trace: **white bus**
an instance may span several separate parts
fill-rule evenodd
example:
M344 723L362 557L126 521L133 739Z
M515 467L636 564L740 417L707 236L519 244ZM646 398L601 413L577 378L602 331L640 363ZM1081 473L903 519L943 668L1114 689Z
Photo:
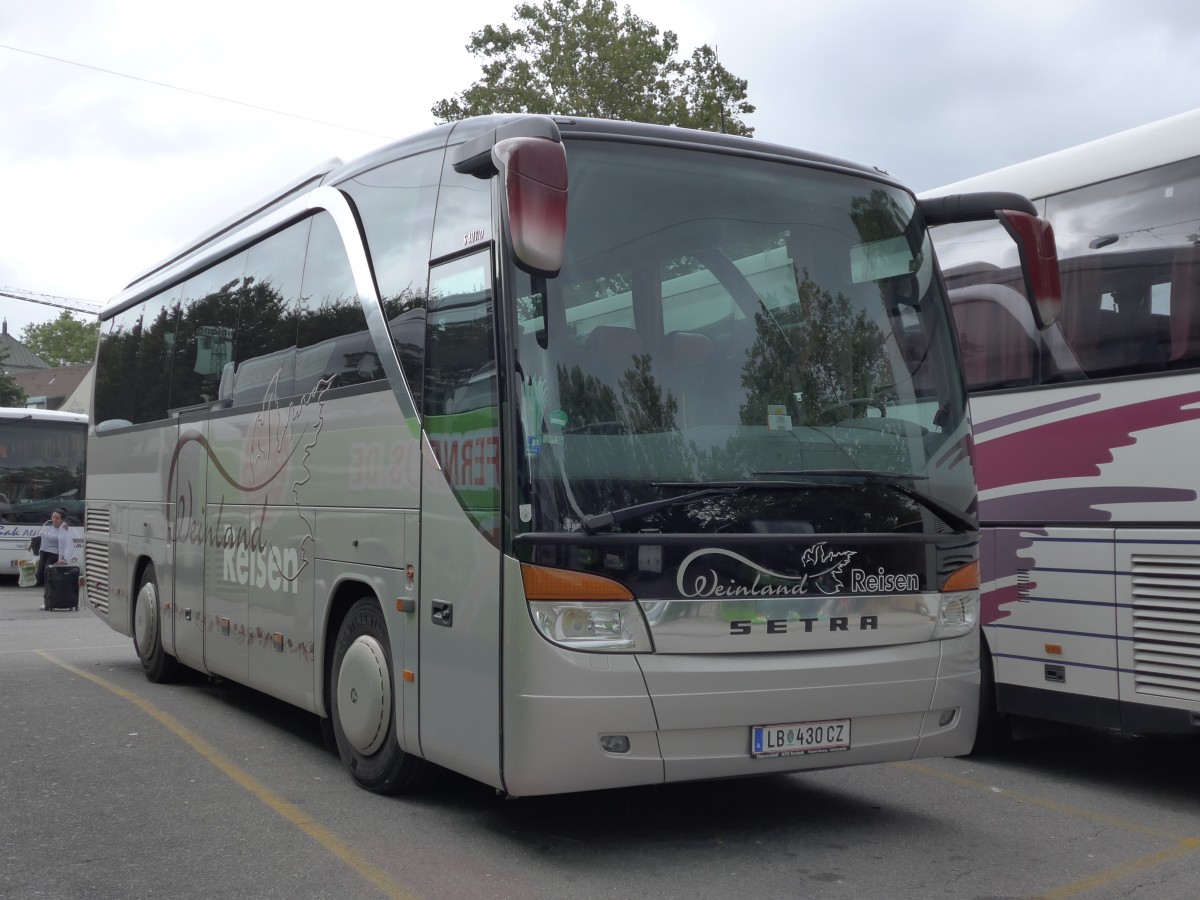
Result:
M75 539L75 553L69 563L82 566L85 493L85 457L89 419L85 415L29 408L0 408L0 574L14 577L19 574L19 563L37 557L26 549L32 537L37 535L56 509L64 508Z
M355 782L378 793L415 789L443 766L518 796L962 754L972 747L979 691L977 529L967 407L948 312L924 223L987 216L1037 223L1025 198L922 202L876 170L737 137L611 122L514 115L446 124L345 165L336 161L222 225L136 280L101 314L87 511L88 605L114 629L131 636L150 681L170 679L180 664L252 686L320 716ZM1034 227L1022 241L1032 259L1046 252Z
M935 229L935 242L952 300L971 396L982 524L983 623L996 688L981 718L992 739L1020 717L1144 733L1197 733L1200 724L1200 470L1192 466L1200 439L1200 115L1198 110L932 191L1014 190L1031 197L1054 228L1061 263L1062 307L1029 304L1003 234L982 224Z

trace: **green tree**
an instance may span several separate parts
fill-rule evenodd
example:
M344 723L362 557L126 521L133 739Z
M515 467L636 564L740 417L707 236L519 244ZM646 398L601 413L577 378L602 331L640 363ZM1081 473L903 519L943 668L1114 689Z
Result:
M95 356L99 331L99 320L88 322L77 320L68 310L62 310L57 319L38 325L27 325L22 332L21 340L23 344L52 366L71 365L92 362Z
M23 407L26 401L26 394L15 379L4 371L4 364L7 360L8 352L6 348L0 347L0 406L9 407Z
M541 4L521 3L513 11L517 27L489 25L472 34L467 50L482 61L483 77L457 96L438 101L431 110L440 121L455 121L469 116L499 113L565 114L673 125L751 136L754 130L740 118L756 110L747 100L747 80L735 77L719 62L715 49L703 44L686 61L677 58L678 37L633 14L627 5L622 14L613 0L545 0Z

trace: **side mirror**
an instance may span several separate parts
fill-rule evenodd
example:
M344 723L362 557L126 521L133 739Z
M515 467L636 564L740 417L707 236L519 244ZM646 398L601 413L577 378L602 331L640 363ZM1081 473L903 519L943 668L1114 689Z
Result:
M505 191L505 212L516 265L531 274L552 277L557 275L564 262L568 197L566 157L564 144L540 138L510 138L496 144L491 151Z
M528 116L510 120L461 144L454 150L453 165L456 171L482 178L500 177L504 190L504 212L516 264L530 274L551 277L557 275L563 264L566 232L567 179L566 154L557 124L551 117Z
M1026 284L1026 288L1039 328L1044 328L1054 322L1060 314L1062 305L1061 277L1053 229L1049 222L1030 214L1013 210L998 211L997 218L1016 242Z
M1055 240L1051 224L1037 216L1036 207L1026 198L1018 194L1003 192L983 192L921 199L919 203L928 228L946 224L997 219L1016 243L1024 277L1027 295L1039 328L1044 328L1055 321L1061 309L1062 300L1061 281Z

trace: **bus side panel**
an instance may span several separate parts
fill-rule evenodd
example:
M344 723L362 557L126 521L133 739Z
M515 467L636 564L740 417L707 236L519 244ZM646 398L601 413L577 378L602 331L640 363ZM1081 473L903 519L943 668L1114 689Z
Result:
M423 447L424 458L421 521L420 609L420 668L418 676L420 699L420 744L425 758L492 786L500 787L500 554L465 513L426 443Z
M132 630L132 604L138 585L139 560L146 559L154 563L164 610L170 607L172 575L169 553L169 520L163 496L175 438L175 427L167 427L142 429L90 438L88 448L89 520L95 523L94 540L106 540L108 544L94 550L107 564L107 577L103 573L103 565L91 567L87 577L95 582L88 587L89 599L94 595L107 601L107 614L98 606L93 606L114 630L129 636Z
M205 629L221 627L215 618L209 619L205 600L206 556L215 555L208 545L222 540L218 510L212 510L211 522L216 531L208 531L207 480L209 461L208 422L201 419L179 423L175 447L166 457L172 463L165 478L172 540L169 550L173 565L168 572L160 572L158 578L163 597L163 641L166 649L184 664L205 672ZM224 668L224 662L218 653L216 662Z
M1132 731L1195 731L1200 703L1200 532L1193 530L1117 530L1117 627L1123 726Z
M999 580L1019 585L1009 601L989 611L987 627L1002 712L1037 716L1042 714L1040 692L1091 697L1114 702L1118 699L1117 643L1114 638L1117 616L1112 529L998 529L993 546L1010 554L993 564Z

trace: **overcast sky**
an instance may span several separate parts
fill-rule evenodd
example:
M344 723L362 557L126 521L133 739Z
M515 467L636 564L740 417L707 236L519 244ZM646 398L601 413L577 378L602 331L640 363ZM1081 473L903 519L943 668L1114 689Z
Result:
M348 159L435 124L429 107L478 80L481 65L464 49L474 29L510 21L515 2L484 2L207 0L187 4L149 0L0 0L0 286L103 303L139 273L205 230L329 157ZM879 165L918 191L1200 107L1200 13L1194 0L911 0L897 3L872 0L629 0L634 13L678 35L682 56L703 43L717 46L723 65L748 82L756 137ZM0 297L0 309L12 333L58 316L58 309Z

